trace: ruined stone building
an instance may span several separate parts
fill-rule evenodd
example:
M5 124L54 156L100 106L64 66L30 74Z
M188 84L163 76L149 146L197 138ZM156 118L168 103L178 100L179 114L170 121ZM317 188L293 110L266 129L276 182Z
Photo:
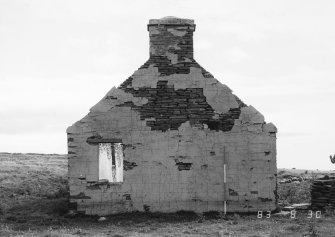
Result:
M196 62L193 56L193 33L196 27L193 20L170 17L149 20L148 28L150 40L150 58L117 88L112 88L97 104L92 107L87 115L67 129L68 141L70 204L79 212L102 215L131 211L174 212L180 210L186 210L198 212L215 211L240 212L251 212L259 210L274 210L276 205L276 127L271 123L266 123L262 114L253 107L245 105L226 85L222 84Z

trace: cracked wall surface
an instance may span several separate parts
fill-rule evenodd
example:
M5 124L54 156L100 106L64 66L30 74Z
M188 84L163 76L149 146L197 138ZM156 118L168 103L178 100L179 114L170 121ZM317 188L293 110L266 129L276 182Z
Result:
M193 20L174 18L164 18L149 21L148 29L150 38L150 59L117 88L113 88L95 105L91 108L90 113L67 129L68 140L70 200L79 212L102 215L133 211L151 211L172 212L180 210L189 210L198 212L211 211L222 211L227 200L227 212L248 212L262 210L274 210L276 202L276 127L271 123L265 123L263 115L254 108L243 103L227 86L222 84L193 59L193 34L195 27ZM99 180L99 163L98 156L99 142L122 143L123 149L123 183L114 183ZM226 174L223 173L226 164Z

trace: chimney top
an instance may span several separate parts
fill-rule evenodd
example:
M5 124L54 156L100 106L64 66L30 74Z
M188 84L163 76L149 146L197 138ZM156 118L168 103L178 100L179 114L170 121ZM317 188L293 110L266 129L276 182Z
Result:
M172 16L167 16L160 19L150 19L149 22L148 26L153 25L194 25L194 20L192 19L185 19Z
M195 31L195 27L194 20L188 19L184 19L171 16L169 16L159 19L150 19L149 21L148 28L150 40L150 57L169 57L169 61L175 64L179 62L184 62L185 58L189 59L193 59L193 32Z

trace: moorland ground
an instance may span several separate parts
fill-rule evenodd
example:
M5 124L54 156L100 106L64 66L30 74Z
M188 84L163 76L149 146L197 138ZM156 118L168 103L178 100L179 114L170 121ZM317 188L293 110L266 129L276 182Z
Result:
M133 213L108 216L105 221L98 221L99 217L76 216L72 217L68 216L68 207L67 198L68 194L67 177L67 156L54 154L34 154L0 153L0 236L39 236L50 237L73 236L200 236L247 236L251 237L262 236L335 236L335 218L334 211L330 210L322 211L321 218L308 218L308 211L298 210L296 218L291 219L289 215L273 215L269 218L257 218L257 213L246 215L227 214L226 216L216 212L206 213L201 215L189 212L181 212L169 214L155 213ZM288 204L310 202L310 182L322 172L291 169L280 169L278 173L278 197L280 203Z

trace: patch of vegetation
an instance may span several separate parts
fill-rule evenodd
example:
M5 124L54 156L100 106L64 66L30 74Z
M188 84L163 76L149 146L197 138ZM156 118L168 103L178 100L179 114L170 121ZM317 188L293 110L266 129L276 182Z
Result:
M310 185L311 181L303 181L299 183L287 183L279 184L277 189L278 199L279 202L288 204L299 203L309 203L311 199L310 190Z

